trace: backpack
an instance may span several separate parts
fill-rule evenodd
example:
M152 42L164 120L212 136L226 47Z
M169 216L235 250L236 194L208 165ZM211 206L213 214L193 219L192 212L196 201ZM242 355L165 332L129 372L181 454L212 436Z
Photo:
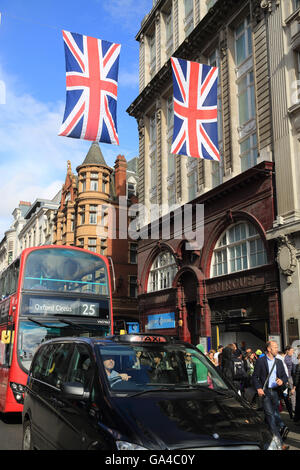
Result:
M240 380L244 378L245 376L245 372L244 367L243 360L238 358L233 358L233 379L236 380Z

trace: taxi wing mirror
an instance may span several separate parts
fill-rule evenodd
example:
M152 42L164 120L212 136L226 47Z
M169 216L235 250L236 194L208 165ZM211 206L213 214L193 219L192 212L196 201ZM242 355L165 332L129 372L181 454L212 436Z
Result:
M64 397L68 399L75 400L84 400L84 401L88 400L90 396L90 392L85 392L84 387L81 383L75 382L70 382L68 383L63 383L61 389Z

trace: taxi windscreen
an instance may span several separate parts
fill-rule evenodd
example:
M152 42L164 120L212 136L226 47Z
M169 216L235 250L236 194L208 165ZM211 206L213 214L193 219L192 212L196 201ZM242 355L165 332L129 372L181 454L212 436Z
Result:
M216 389L221 390L227 390L228 388L218 373L205 356L193 349L182 346L179 347L173 344L149 346L144 344L140 346L132 345L114 345L114 347L98 345L99 358L103 365L105 374L111 391L144 391L154 389L158 387L175 388L179 387Z

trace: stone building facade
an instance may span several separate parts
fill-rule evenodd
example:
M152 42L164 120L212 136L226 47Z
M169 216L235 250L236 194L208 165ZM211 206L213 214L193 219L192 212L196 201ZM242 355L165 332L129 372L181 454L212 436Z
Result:
M298 45L299 26L297 22L300 6L297 1L220 0L214 1L186 0L157 0L144 19L136 38L140 43L139 95L127 110L138 121L139 133L139 201L149 208L141 224L147 225L151 219L151 204L158 204L162 217L175 207L191 203L204 203L205 219L205 236L203 248L196 253L184 254L184 242L176 244L174 240L142 240L138 247L139 265L138 278L144 325L156 325L153 306L161 306L159 313L170 314L174 320L170 332L195 342L202 338L210 345L244 339L254 346L261 344L270 337L276 337L283 347L290 340L285 327L290 311L294 318L299 317L299 283L297 253L298 193L299 176L296 161L299 144L297 137L298 102L293 107L287 96L299 74ZM172 155L170 151L173 131L173 94L170 56L191 60L219 67L218 113L221 163ZM296 303L287 299L285 279L294 280L291 286ZM192 298L183 286L197 285ZM281 259L283 268L279 279L277 261ZM181 277L182 270L190 273L185 280ZM285 220L291 229L290 236L286 231ZM164 295L167 299L157 300ZM292 270L294 277L288 277Z
M76 168L76 175L72 171L71 165L69 161L65 182L63 186L60 203L55 220L54 243L60 245L74 245L107 256L110 260L113 295L112 300L113 304L114 322L116 329L127 329L127 322L136 322L138 318L137 303L137 243L125 237L120 236L118 224L119 218L119 198L123 197L126 202L126 206L137 202L137 195L136 191L138 178L135 171L136 165L136 159L127 163L125 157L120 154L117 158L113 169L106 164L98 143L92 143L83 163ZM110 236L110 210L114 211L116 224L115 229L115 236ZM126 228L128 222L126 214Z

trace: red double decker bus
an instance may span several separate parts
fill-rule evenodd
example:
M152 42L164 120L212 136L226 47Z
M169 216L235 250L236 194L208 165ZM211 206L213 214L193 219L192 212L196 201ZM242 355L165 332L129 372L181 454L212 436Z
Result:
M105 336L113 333L113 318L109 266L106 257L75 247L62 247L53 245L25 249L21 254L0 276L0 413L22 412L24 391L28 372L34 353L38 345L48 339L64 336Z

